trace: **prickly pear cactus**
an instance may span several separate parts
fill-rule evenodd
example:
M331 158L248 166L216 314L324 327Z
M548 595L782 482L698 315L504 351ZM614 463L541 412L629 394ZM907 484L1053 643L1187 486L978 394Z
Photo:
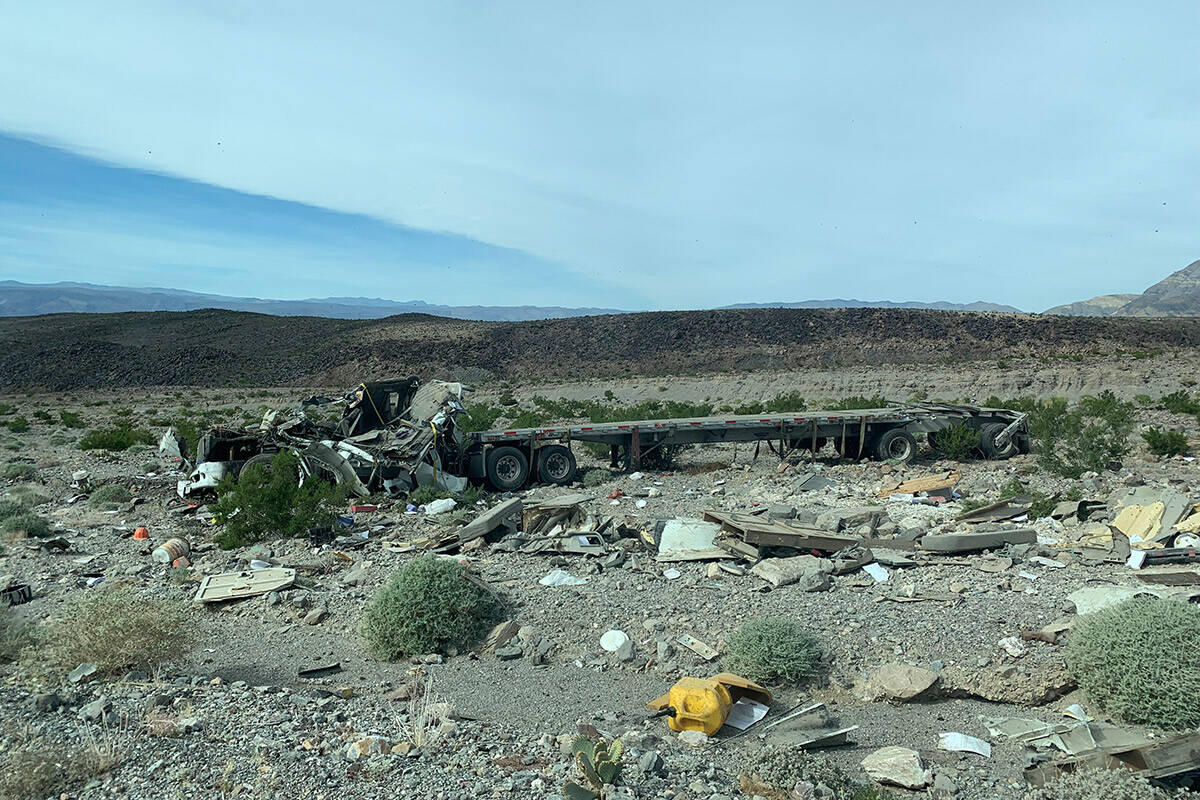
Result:
M577 766L588 786L572 781L564 785L564 793L569 800L598 800L603 797L604 786L616 784L620 774L624 752L624 745L619 739L607 744L602 738L594 741L579 735L572 743L571 749Z

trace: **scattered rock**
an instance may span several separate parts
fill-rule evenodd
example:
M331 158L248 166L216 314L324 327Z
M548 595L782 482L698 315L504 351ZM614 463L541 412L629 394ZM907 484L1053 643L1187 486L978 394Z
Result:
M878 749L861 760L862 767L872 779L880 783L894 785L913 790L924 788L932 782L931 772L926 769L917 751L905 747L889 746Z

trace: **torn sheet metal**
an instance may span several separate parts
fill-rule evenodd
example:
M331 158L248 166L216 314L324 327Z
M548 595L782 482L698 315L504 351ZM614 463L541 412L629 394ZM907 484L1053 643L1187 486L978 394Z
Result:
M658 538L657 562L671 562L701 560L712 560L729 558L730 554L724 549L715 545L714 541L721 532L720 526L716 523L693 519L679 518L666 521Z
M992 750L990 743L978 738L955 732L941 732L939 736L938 749L954 752L967 752L979 755L985 758L990 758Z
M295 582L296 570L283 568L270 568L266 569L212 575L204 577L194 598L194 602L207 603L226 601L250 597L289 587Z

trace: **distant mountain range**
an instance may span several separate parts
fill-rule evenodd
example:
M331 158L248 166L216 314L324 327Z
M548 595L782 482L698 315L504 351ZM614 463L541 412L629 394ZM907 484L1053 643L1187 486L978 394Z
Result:
M902 301L869 301L837 299L791 302L753 303L736 304L720 307L725 309L772 308L804 308L808 309L827 308L886 308L967 311L1013 313L1025 313L1013 306L980 301L964 304L940 301L936 302Z
M1200 260L1197 260L1150 287L1141 294L1117 294L1103 295L1086 300L1051 308L1042 313L1056 315L1114 317L1200 317Z
M277 316L307 316L340 319L375 319L414 312L463 320L511 322L632 313L624 310L596 307L441 305L418 300L402 301L357 297L333 297L296 300L280 300L225 296L162 288L128 288L79 283L30 284L13 281L0 281L0 317L25 316L62 313L115 313L133 311L192 311L206 308L254 312ZM1148 288L1143 294L1111 294L1049 308L1043 314L1073 316L1114 317L1200 317L1200 259ZM950 311L1024 313L1013 306L980 301L969 303L829 299L788 302L744 303L721 307L727 309L782 308L788 309L859 308L946 310Z
M187 311L205 308L255 312L279 316L308 316L348 319L373 319L408 313L420 313L474 321L523 321L629 313L620 309L525 306L457 306L433 304L422 301L392 301L379 298L337 297L285 300L234 297L163 288L129 288L80 283L29 284L13 281L0 281L0 316L29 316L60 313L117 313L131 311ZM900 308L1021 313L1012 306L978 302L968 304L845 300L832 299L792 302L739 304L723 307L730 309L771 308Z
M420 313L467 320L490 321L519 321L625 313L617 309L525 306L455 306L431 304L421 301L396 302L379 298L335 297L298 300L279 300L225 296L162 288L128 288L79 283L27 284L14 281L0 281L0 316L27 316L62 313L115 313L131 311L189 311L208 308L254 312L278 316L308 316L347 319L374 319L409 313Z

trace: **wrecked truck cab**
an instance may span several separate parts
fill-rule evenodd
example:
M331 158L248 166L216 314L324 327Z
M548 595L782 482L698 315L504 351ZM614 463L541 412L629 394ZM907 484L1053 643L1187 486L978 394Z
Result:
M261 437L252 432L236 429L214 428L201 436L197 442L194 468L187 478L177 483L177 494L182 498L209 491L214 491L222 479L230 474L236 476L250 459L263 453L263 443Z

